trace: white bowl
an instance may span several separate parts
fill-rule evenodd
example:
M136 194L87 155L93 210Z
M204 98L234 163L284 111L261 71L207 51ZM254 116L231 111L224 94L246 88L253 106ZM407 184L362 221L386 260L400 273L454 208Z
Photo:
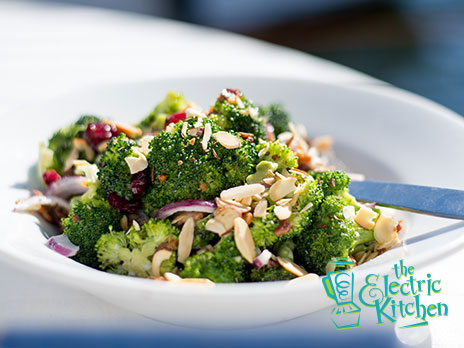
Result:
M9 150L2 153L2 220L7 227L0 232L0 257L24 269L85 290L111 303L161 321L190 326L243 326L273 323L300 316L333 304L325 294L320 280L290 286L285 282L257 284L219 284L215 287L177 285L110 274L91 269L52 251L44 245L46 239L41 230L49 228L32 215L11 213L15 200L29 195L29 190L37 187L38 183L34 180L38 143L44 140L57 128L67 124L84 112L126 121L134 122L145 116L169 89L178 90L205 107L209 106L224 87L239 88L257 103L283 102L296 123L304 123L310 135L330 134L335 138L337 154L352 171L362 172L369 178L464 189L464 183L460 174L464 172L464 123L456 114L427 100L388 86L368 86L353 88L292 79L253 77L232 77L224 76L160 80L113 86L103 86L78 92L51 102L26 107L11 114L4 120L3 147ZM456 230L440 236L391 251L353 271L358 274L375 269L378 273L392 268L393 260L408 257L411 264L418 265L450 252L462 239L462 231ZM412 215L408 216L408 235L417 235L448 224L448 220Z

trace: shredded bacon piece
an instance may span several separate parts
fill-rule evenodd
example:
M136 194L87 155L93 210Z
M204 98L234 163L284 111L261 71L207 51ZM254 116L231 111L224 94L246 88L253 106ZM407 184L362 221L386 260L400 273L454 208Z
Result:
M277 237L284 235L290 231L292 224L287 220L282 220L284 221L280 221L279 225L274 229L274 232Z

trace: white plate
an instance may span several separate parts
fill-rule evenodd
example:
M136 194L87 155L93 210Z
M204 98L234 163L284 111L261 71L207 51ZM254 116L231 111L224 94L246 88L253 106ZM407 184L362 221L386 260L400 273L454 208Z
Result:
M9 150L2 153L2 207L1 216L5 226L0 233L0 255L3 259L27 270L85 290L107 301L155 319L190 326L242 326L272 323L300 316L320 309L333 303L326 296L320 281L288 286L286 282L258 284L220 284L213 288L198 286L182 286L109 274L91 269L51 251L44 245L45 239L35 217L11 212L15 200L29 195L29 190L37 185L34 179L38 143L44 140L57 128L67 124L83 113L91 113L125 121L134 122L144 117L168 90L176 89L205 107L209 106L224 87L239 88L257 103L283 102L295 121L306 126L310 135L329 134L334 136L338 155L352 171L363 172L369 178L464 189L462 177L464 170L464 121L450 111L424 99L390 87L370 86L352 88L299 80L256 77L230 77L224 76L161 80L114 86L103 86L79 92L52 102L27 107L10 115L4 121L2 148ZM408 256L412 264L424 263L454 250L462 241L462 230L455 230L445 235L390 252L355 270L359 274L375 267L376 271L385 271L392 267L392 260ZM417 235L448 224L448 220L408 215L408 235Z

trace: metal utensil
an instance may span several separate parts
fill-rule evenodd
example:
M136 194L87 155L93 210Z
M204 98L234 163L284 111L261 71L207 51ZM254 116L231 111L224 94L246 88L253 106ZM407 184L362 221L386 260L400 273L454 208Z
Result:
M393 183L374 181L354 181L349 186L350 193L358 200L362 202L374 202L380 205L408 211L413 212L441 217L457 219L464 219L464 191L451 189L404 184Z

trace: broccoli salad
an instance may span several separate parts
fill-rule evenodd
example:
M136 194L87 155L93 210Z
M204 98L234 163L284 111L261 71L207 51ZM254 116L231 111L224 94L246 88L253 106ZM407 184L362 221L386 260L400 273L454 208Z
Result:
M298 277L310 279L334 270L336 257L349 257L355 266L367 262L397 244L401 223L372 204L361 204L347 191L352 175L336 169L330 164L332 138L324 136L308 139L303 127L294 125L286 111L278 104L257 107L237 89L224 89L211 107L203 110L179 93L169 92L163 101L145 118L135 125L131 125L87 115L82 116L74 123L55 132L48 141L40 146L38 168L46 188L42 191L34 190L31 197L17 201L15 210L19 212L33 212L59 227L60 233L48 239L46 246L89 267L112 273L158 280L209 284L220 283L290 280Z

